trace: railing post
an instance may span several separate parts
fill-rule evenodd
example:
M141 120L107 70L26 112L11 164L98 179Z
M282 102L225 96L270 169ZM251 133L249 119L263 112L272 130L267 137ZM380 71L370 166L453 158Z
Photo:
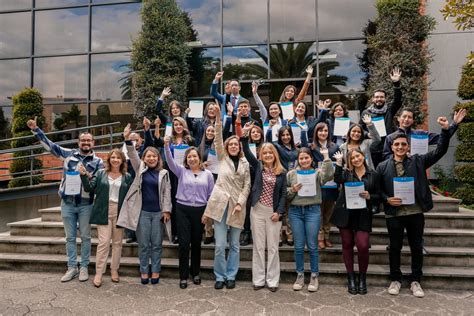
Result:
M33 184L33 178L32 174L33 174L34 163L33 150L30 150L30 186L34 185Z
M112 150L113 138L113 128L110 124L109 126L110 138L110 150Z

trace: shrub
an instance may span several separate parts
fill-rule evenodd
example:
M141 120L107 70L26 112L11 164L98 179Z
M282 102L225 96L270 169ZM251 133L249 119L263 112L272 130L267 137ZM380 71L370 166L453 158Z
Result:
M457 93L460 98L464 100L469 100L474 99L474 61L470 60L462 66L462 71Z
M458 165L454 168L454 172L458 180L459 180L465 183L474 183L474 164L470 163L471 164L466 164Z
M463 121L463 123L468 122L473 122L474 120L474 100L472 100L470 101L461 103L461 102L456 103L455 107L453 109L453 113L463 108L467 109L467 114Z
M474 144L474 122L468 122L466 123L462 122L458 128L457 136L459 141Z
M468 143L462 143L457 146L457 147L455 151L455 157L456 161L463 162L474 162L474 148L472 144Z
M474 186L472 185L467 185L457 189L453 196L454 197L462 200L464 205L465 204L470 205L474 204Z

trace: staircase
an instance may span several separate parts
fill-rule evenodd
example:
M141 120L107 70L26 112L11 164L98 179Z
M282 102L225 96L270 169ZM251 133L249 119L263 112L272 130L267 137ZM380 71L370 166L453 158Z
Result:
M460 208L458 200L434 196L435 207L431 212L424 214L426 219L424 241L427 252L424 257L424 273L423 286L429 288L460 289L471 290L474 279L474 211ZM59 207L38 210L42 217L8 224L10 232L0 234L0 269L27 271L53 271L59 274L65 271L66 263L64 230L62 225ZM374 226L371 238L370 261L368 275L369 285L387 286L388 282L388 253L386 249L388 238L383 215L378 213L373 220ZM336 228L332 228L331 238L335 245L334 248L320 251L320 282L328 284L345 284L346 277L339 236ZM162 276L178 278L178 247L164 240L162 267ZM120 273L124 275L138 276L138 251L137 244L124 244L123 248ZM295 268L293 256L293 247L285 246L280 248L281 273L282 282L292 283L295 278ZM241 247L241 267L237 279L251 280L252 245ZM212 279L212 272L214 249L213 245L203 245L202 254L202 277ZM402 251L402 271L407 274L410 270L410 258L409 247L405 246ZM95 254L97 245L96 230L93 225L92 232L92 250L91 254ZM91 256L90 273L94 270L95 257Z

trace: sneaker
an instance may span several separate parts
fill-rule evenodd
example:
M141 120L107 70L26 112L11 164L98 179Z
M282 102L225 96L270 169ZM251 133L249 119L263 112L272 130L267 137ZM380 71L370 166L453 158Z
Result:
M424 297L424 292L419 282L415 281L414 281L412 282L411 283L410 290L411 290L413 295L416 297L420 298Z
M297 273L297 277L295 282L293 286L293 290L298 291L303 289L304 285L304 273Z
M397 281L392 281L388 289L388 293L392 295L398 295L401 287L401 283Z
M80 282L84 282L88 280L89 276L88 272L88 268L86 267L81 267L79 273L79 280Z
M78 269L73 267L69 267L67 271L61 279L61 282L66 282L70 281L76 277L78 276Z
M308 286L308 291L312 292L316 292L318 290L319 286L318 275L315 273L311 273L310 282Z

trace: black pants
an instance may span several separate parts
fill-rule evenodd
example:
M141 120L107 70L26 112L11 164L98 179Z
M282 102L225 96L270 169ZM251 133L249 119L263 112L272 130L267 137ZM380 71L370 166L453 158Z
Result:
M401 282L402 278L402 274L400 269L401 261L400 259L404 236L404 230L406 230L411 253L411 267L412 273L410 277L410 282L415 281L420 282L422 276L423 258L423 247L424 217L424 213L421 213L412 215L388 218L386 220L390 243L389 257L390 267L390 277L392 281L397 281Z
M201 250L201 244L204 225L200 222L206 206L198 207L193 207L184 205L177 203L176 206L176 216L178 228L179 252L179 264L180 280L186 280L189 276L189 272L193 277L200 274ZM191 247L191 267L189 267L189 255L190 245Z
M248 198L246 204L246 217L245 217L243 233L247 233L250 234L251 232L250 214L251 206L251 200L252 199Z

